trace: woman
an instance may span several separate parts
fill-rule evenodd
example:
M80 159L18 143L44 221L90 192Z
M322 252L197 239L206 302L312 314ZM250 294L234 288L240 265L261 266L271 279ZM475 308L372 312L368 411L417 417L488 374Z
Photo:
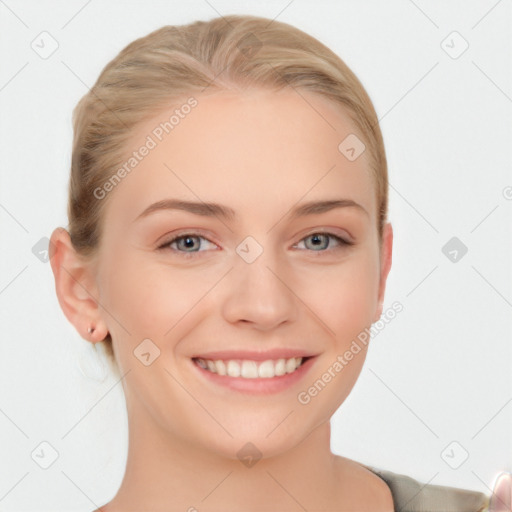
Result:
M361 335L382 315L386 281L392 262L392 226L387 220L387 170L383 140L372 103L357 78L337 56L318 41L290 25L252 16L230 16L178 27L164 27L128 45L106 68L76 109L69 205L69 232L58 227L51 236L52 262L58 298L65 315L87 341L105 344L122 375L129 420L129 448L125 477L114 499L96 510L106 512L150 510L338 511L447 510L488 511L489 497L479 492L423 484L403 475L366 466L330 452L330 418L350 393L362 369L368 346Z

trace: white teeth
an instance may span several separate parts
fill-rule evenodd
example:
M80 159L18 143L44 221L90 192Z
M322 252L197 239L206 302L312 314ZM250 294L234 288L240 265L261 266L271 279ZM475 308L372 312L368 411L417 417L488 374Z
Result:
M286 360L284 359L279 359L276 363L274 369L276 377L277 376L281 376L285 374L286 372L286 365L285 367Z
M229 360L227 364L227 375L231 377L239 377L241 373L241 369L239 364L235 361L231 360Z
M226 375L227 372L225 363L221 360L216 360L215 363L216 368L216 372L220 375Z
M258 366L256 362L254 361L250 361L244 360L242 363L241 368L240 375L245 378L257 378L258 376Z
M288 359L285 364L286 373L291 373L295 370L297 366L295 358L290 358L292 359Z
M267 360L260 362L252 360L227 360L229 361L218 360L196 359L196 363L202 368L223 376L240 377L249 379L262 378L272 378L294 372L301 364L303 359L299 357L295 358L272 360Z
M275 374L274 363L272 360L267 360L260 364L257 371L260 378L270 378L274 377Z

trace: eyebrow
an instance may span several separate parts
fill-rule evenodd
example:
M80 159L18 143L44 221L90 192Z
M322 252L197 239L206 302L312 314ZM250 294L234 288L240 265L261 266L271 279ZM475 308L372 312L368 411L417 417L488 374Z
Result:
M197 215L208 217L218 217L231 221L236 218L236 213L232 208L215 203L198 202L173 199L165 199L154 203L147 207L134 221L144 218L155 212L165 210L172 210L185 211ZM350 199L330 199L332 200L312 201L300 205L291 210L289 215L291 219L328 212L336 208L354 208L364 213L369 216L367 210L360 204Z

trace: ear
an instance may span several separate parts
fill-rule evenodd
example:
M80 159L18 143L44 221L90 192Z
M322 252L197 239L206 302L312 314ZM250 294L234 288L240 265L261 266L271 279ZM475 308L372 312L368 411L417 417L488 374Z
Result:
M56 292L60 306L66 317L74 326L82 337L88 341L95 342L103 340L109 332L102 319L99 301L99 291L94 276L92 264L79 257L72 245L69 233L63 227L54 229L50 239L49 255L52 270L54 275ZM94 328L92 335L87 331L90 326Z
M383 239L380 254L380 278L378 292L378 305L373 322L378 321L383 311L383 304L387 280L388 275L391 268L392 261L393 232L391 223L386 223L383 230Z

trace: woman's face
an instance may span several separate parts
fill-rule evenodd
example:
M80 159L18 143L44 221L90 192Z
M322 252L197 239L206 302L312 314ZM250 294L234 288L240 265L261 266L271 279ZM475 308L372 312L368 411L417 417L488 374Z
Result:
M196 447L232 458L249 441L265 456L276 455L296 445L316 427L327 421L351 391L361 370L368 348L357 336L379 318L384 285L391 262L391 227L386 225L383 252L380 259L377 230L375 190L364 152L354 160L337 147L355 128L340 108L313 94L286 89L279 93L260 90L195 94L196 106L180 109L186 99L139 126L127 150L127 160L133 156L138 162L109 193L96 275L103 320L113 337L115 353L121 370L131 425L139 432L155 430ZM159 201L195 203L189 208L146 209ZM325 201L343 201L339 207L300 208ZM349 361L343 357L355 340L361 348ZM179 121L161 128L177 108ZM291 357L309 358L296 371ZM204 203L220 205L208 209Z

